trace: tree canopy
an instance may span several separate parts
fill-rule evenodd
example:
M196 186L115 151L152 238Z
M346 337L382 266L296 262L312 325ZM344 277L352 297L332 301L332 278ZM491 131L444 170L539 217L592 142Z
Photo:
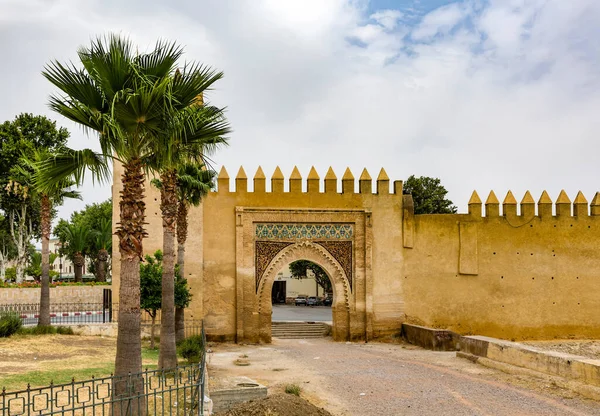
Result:
M293 278L301 279L309 277L309 271L311 271L318 285L322 287L326 293L332 293L332 286L329 277L325 271L317 264L307 260L298 260L290 263L290 270Z
M439 178L425 177L416 177L412 175L404 182L403 189L403 193L412 195L414 203L414 210L415 214L437 214L456 213L457 209L454 205L452 201L446 198L448 192L442 184Z

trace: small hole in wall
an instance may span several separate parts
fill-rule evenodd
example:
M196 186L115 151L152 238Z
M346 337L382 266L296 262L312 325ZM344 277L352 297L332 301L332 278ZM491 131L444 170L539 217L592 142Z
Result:
M531 256L535 255L533 254L535 253L531 253Z
M577 279L579 279L578 275L576 278Z
M158 215L156 211L155 214L156 215Z
M535 277L532 277L532 280L535 280Z
M157 198L154 198L154 201L157 201Z
M530 224L530 227L533 228L533 224Z
M580 302L576 303L579 305L580 305Z
M592 226L588 226L588 229L592 228L590 227Z
M553 277L552 275L551 280L554 280L554 276Z
M407 276L405 276L405 279L407 279Z
M496 252L493 252L493 255L496 255Z
M556 257L556 254L553 254L553 257Z
M503 277L505 276L501 276L501 279L505 278Z
M504 308L504 305L502 305L502 308Z
M558 225L554 225L554 228L558 227L556 226Z
M519 255L521 253L518 252L515 254Z
M573 227L573 224L571 224L570 227Z
M553 305L557 304L555 303L557 302L553 302Z

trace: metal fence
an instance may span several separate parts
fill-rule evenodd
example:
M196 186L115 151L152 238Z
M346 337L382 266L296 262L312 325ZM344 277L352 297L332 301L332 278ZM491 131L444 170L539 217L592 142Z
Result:
M67 383L26 389L21 391L7 392L3 389L0 395L0 415L21 416L69 415L78 416L140 416L165 415L182 416L193 415L200 416L204 414L206 343L205 333L202 327L201 332L202 352L199 364L192 364L165 370L147 370L141 373L124 376L111 376Z

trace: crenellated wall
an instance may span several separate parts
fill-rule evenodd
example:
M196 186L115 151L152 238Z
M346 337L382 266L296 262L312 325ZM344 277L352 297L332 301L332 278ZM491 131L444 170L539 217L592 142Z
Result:
M405 237L403 281L407 321L425 325L451 329L464 334L482 334L506 339L596 337L600 336L600 228L600 192L595 195L590 207L582 192L578 193L573 204L563 190L554 204L545 190L536 204L529 191L523 196L518 213L516 198L509 191L502 204L502 210L495 194L491 192L485 203L485 216L482 216L482 202L475 191L469 201L469 214L430 215L405 215L403 226L410 236L408 244Z
M402 259L402 181L396 181L390 192L390 181L383 168L374 183L366 169L362 172L356 188L353 173L347 168L340 183L331 167L322 180L313 167L305 180L295 167L288 178L288 188L284 190L285 178L279 166L273 174L268 192L266 176L260 166L253 178L253 191L248 191L248 178L243 168L239 169L231 191L231 180L224 167L218 175L216 192L209 193L199 208L191 208L185 270L194 296L188 312L193 319L204 318L208 335L214 339L227 340L270 341L270 286L282 259L293 261L308 256L328 270L334 285L334 336L338 339L364 339L395 332L403 318L402 282L400 278ZM163 246L158 192L147 185L146 196L148 238L144 240L144 252L151 252ZM281 232L261 234L257 232L259 224L265 227L294 226ZM116 165L113 192L117 200L121 185L118 176L122 168ZM119 258L117 253L113 263L114 287L118 292ZM114 210L115 222L118 223L118 210Z
M226 341L269 342L271 338L271 287L277 273L291 261L305 259L319 263L329 275L334 288L333 333L335 340L369 339L396 332L404 321L453 330L463 334L480 334L510 339L545 338L600 337L600 192L590 205L580 192L572 203L563 190L554 203L545 191L537 203L528 191L519 204L510 191L501 204L492 191L484 204L474 191L467 214L414 215L412 197L402 194L402 181L394 181L393 190L383 168L375 182L365 169L357 182L348 168L339 182L331 167L322 179L313 167L304 180L296 167L286 179L278 166L273 174L267 191L267 178L260 166L254 175L252 191L248 190L248 177L242 167L232 180L224 167L218 175L216 191L207 195L200 207L191 209L186 254L186 275L194 295L186 319L204 319L209 338ZM162 229L159 191L147 185L146 196L148 238L144 240L144 252L149 253L162 247ZM113 261L114 299L118 302L119 256L116 252ZM114 199L119 198L121 166L115 164ZM115 203L114 224L118 223L119 207Z

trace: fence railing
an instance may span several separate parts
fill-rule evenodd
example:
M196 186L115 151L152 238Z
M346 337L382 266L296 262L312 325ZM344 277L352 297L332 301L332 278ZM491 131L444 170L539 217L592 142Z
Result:
M90 415L122 416L163 415L184 416L193 415L202 416L204 412L206 341L204 329L201 328L202 352L199 364L191 364L165 370L147 370L140 373L123 376L114 376L95 378L67 383L31 388L19 391L8 392L3 389L0 394L0 415L22 416L71 415L85 416Z

